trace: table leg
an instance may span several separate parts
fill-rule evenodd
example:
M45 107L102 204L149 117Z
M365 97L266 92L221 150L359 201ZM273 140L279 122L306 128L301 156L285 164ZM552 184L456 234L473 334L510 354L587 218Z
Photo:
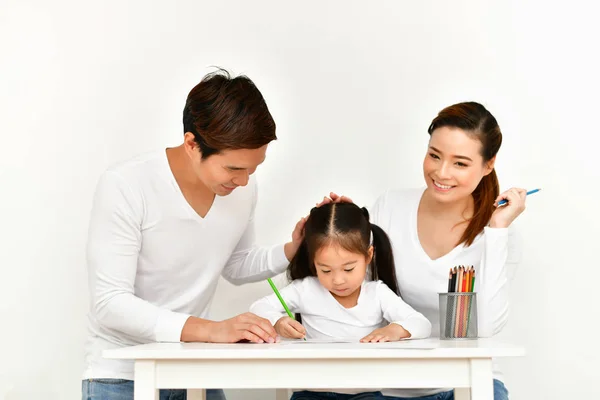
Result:
M187 389L187 400L206 400L206 390L204 389Z
M455 388L454 391L454 400L470 400L471 398L470 393L470 389L468 388Z
M156 363L152 360L135 360L134 385L134 400L159 400L159 391L156 387Z
M492 363L492 359L471 359L470 364L471 396L472 400L493 400L493 384Z

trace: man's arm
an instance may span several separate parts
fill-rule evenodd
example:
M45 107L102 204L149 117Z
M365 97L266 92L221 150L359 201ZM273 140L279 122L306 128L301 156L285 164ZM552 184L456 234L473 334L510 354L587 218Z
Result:
M260 247L255 245L255 230L254 219L257 197L257 186L255 183L254 188L252 211L247 227L236 248L222 271L222 276L230 282L236 285L264 280L284 272L292 258L293 258L303 238L303 229L306 218L302 218L296 225L292 235L292 240L284 245L283 244L267 247Z
M146 341L154 341L175 342L180 341L182 328L190 316L157 307L134 295L134 288L138 258L142 240L141 227L144 211L143 202L140 193L135 193L117 173L108 171L103 174L96 188L88 235L87 258L90 290L92 298L91 311L99 323L106 327Z
M254 245L255 239L254 226L254 222L250 221L247 228L222 272L222 276L230 282L236 285L240 285L245 283L261 281L279 274L285 271L289 261L285 253L285 246L284 244L267 247L259 247Z
M90 288L92 298L91 311L99 323L103 326L146 341L171 342L188 341L211 342L234 342L244 339L256 342L273 342L277 335L274 329L267 320L248 313L223 321L217 322L203 319L161 308L135 296L134 287L137 269L137 263L142 239L141 232L144 210L142 198L130 188L122 177L113 172L106 172L101 178L96 190L89 230L87 254Z

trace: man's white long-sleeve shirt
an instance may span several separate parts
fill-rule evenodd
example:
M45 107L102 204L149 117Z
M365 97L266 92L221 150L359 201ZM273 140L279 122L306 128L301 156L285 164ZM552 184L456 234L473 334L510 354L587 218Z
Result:
M392 244L396 266L396 274L401 295L406 302L430 320L433 326L432 336L439 337L439 293L447 292L449 271L453 266L475 266L476 277L474 290L477 294L478 330L478 337L490 337L499 332L507 322L509 305L509 284L520 259L520 239L513 228L494 228L486 227L470 246L459 245L442 257L432 260L423 249L418 238L417 221L417 212L424 188L417 189L389 190L379 197L370 211L371 221L386 231ZM441 391L434 389L423 390L422 389L384 390L385 395L404 397L412 397L429 395ZM503 379L496 365L493 376L498 379Z
M88 277L91 297L83 379L110 378L133 379L133 364L128 361L103 359L102 352L107 349L152 342L178 342L184 325L189 316L206 318L220 276L235 284L263 280L284 271L288 263L282 245L265 248L255 247L253 218L257 199L256 181L252 176L247 186L238 188L227 197L216 196L210 209L204 218L200 217L185 199L171 171L165 150L146 154L111 168L102 175L96 189L90 221L87 252Z

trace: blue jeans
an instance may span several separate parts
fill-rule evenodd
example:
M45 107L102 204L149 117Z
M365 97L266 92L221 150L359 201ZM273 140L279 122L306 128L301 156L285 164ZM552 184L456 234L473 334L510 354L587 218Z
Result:
M448 391L433 395L414 398L405 398L389 396L384 396L380 399L389 400L454 400L454 395L453 391ZM509 400L508 391L505 386L500 380L494 379L493 384L494 400Z
M405 398L381 395L381 392L369 392L352 395L353 394L346 394L330 392L323 392L301 391L299 392L294 392L290 400L375 400L454 400L454 395L453 391L442 392L434 395L411 398ZM494 400L508 400L508 392L505 386L501 381L494 379L493 385L494 395Z
M134 400L134 382L130 380L118 379L92 379L82 381L82 400ZM187 395L186 390L178 389L161 389L159 398L162 400L186 400ZM224 393L221 389L208 389L206 392L206 400L226 400Z
M360 400L385 399L381 392L367 392L356 394L352 394L329 392L297 391L299 392L294 392L290 400Z

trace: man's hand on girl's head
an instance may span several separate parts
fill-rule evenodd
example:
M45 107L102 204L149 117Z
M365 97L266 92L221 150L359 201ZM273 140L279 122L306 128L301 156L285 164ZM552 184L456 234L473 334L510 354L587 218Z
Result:
M319 207L326 204L333 203L338 203L342 202L349 203L353 203L352 199L349 198L349 197L337 195L336 193L332 192L331 191L329 197L325 196L321 202L316 204L317 207Z
M292 241L285 244L284 248L284 252L287 259L290 263L293 257L294 257L304 238L304 227L305 223L309 216L307 216L300 219L296 225L292 233Z

